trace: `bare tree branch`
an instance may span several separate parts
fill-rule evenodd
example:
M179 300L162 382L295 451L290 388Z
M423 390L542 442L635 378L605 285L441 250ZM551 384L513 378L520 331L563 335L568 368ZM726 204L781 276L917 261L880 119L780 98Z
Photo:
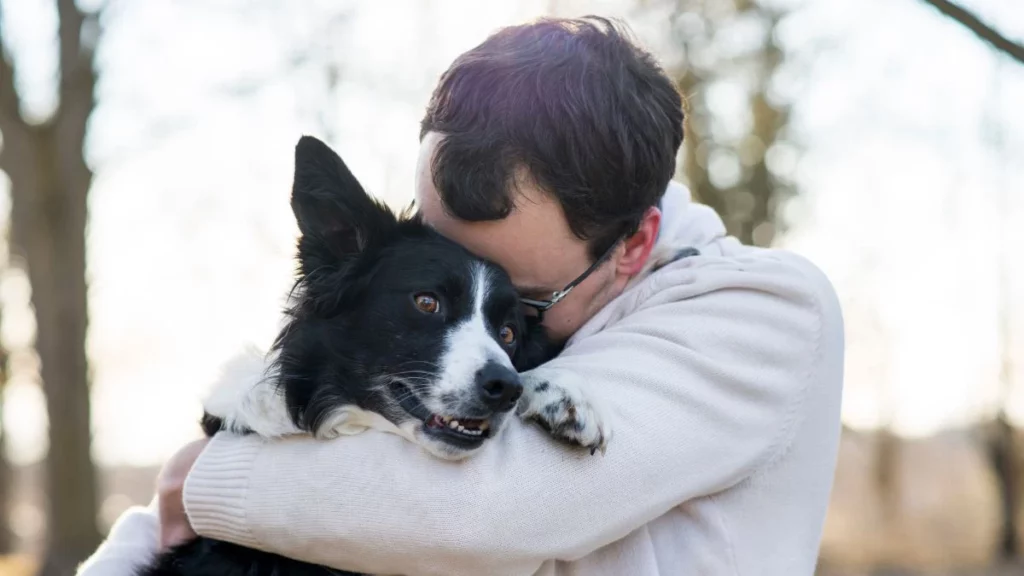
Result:
M947 0L922 0L944 15L958 23L972 32L978 37L1000 52L1009 56L1019 63L1024 64L1024 46L1009 39L982 21L975 15L961 7Z

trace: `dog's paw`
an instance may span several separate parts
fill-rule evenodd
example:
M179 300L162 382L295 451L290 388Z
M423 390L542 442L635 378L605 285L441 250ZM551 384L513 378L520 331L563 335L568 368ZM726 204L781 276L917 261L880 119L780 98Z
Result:
M599 450L604 454L612 437L611 417L605 410L586 398L581 386L572 379L560 375L556 380L544 376L542 372L526 372L520 376L524 387L524 393L517 407L517 413L523 420L536 422L558 440L588 449L592 455Z

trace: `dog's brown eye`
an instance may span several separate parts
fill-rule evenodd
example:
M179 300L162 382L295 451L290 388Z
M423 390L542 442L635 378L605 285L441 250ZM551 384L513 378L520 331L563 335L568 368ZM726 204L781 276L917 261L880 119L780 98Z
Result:
M438 299L433 295L425 293L414 295L414 302L417 308L422 312L429 314L434 314L440 311L440 305Z
M511 326L505 325L499 331L499 336L503 342L507 345L513 345L516 341L516 335L515 331Z

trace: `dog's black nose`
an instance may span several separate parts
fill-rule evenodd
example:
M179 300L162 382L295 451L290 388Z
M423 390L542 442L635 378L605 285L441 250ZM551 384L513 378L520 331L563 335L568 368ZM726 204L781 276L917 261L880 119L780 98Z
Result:
M518 375L514 370L496 362L489 362L475 374L478 394L485 405L496 412L506 412L513 408L522 394L523 390Z

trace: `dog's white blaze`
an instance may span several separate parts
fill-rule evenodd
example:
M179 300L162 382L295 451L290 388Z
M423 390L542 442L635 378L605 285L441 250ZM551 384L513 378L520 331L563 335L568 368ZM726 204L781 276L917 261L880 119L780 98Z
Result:
M437 384L438 393L465 391L471 390L475 384L475 374L490 361L498 362L512 368L508 355L495 340L488 329L484 312L484 308L492 280L486 267L479 263L474 263L472 272L473 284L473 307L469 318L455 326L446 337L445 350L440 361L441 376Z

